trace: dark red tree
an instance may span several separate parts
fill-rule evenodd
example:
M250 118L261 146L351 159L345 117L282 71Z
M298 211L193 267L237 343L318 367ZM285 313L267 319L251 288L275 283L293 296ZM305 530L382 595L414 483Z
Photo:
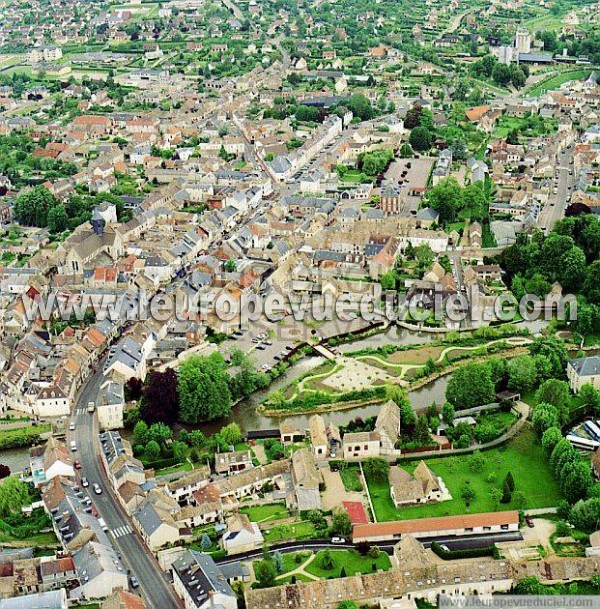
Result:
M160 422L167 424L175 423L178 419L179 415L179 407L178 380L176 372L171 368L167 368L164 372L152 371L149 376L143 390L143 395L144 399L141 410L141 417L149 425Z
M11 472L10 468L6 465L4 464L0 464L0 479L3 479L9 476L10 476Z

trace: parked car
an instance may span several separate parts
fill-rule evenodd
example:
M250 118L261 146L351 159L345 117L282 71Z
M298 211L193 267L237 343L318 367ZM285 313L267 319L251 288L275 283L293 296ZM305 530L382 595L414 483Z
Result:
M69 427L70 431L74 431L76 429L75 424L74 422L71 422Z
M133 576L131 576L129 582L130 580L130 585L132 589L135 589L139 587L139 583L137 579Z
M89 487L89 482L87 478L86 477L82 477L81 482L82 487L86 488Z
M334 544L345 544L346 542L345 538L341 537L332 537L331 539L331 543Z
M73 467L78 470L82 467L80 462L79 460L75 460L73 464Z

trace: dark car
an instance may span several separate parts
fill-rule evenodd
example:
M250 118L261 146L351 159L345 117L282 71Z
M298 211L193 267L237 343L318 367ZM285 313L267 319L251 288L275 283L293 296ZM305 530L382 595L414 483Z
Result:
M132 575L129 579L130 585L132 589L135 589L139 587L139 583L137 579L133 576Z

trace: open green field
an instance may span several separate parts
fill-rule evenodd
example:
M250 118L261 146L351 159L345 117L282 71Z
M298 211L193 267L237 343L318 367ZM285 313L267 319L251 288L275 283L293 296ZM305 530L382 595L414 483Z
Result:
M453 499L439 503L396 509L390 497L388 482L376 482L368 479L368 486L378 521L434 517L469 513L490 512L500 510L519 509L514 500L509 504L496 503L489 493L492 488L501 489L504 478L510 470L514 478L516 491L521 491L526 497L526 508L555 507L561 499L557 482L553 477L539 441L531 427L527 426L518 436L505 445L482 453L485 458L485 464L481 471L472 471L469 467L470 455L464 455L424 460L432 471L443 479ZM476 497L467 508L461 496L461 489L467 485L476 492ZM408 471L413 471L419 461L413 461L405 466Z
M244 507L240 508L240 512L247 515L252 522L263 522L269 520L273 520L289 518L290 516L289 512L286 510L285 505L281 503L269 504Z
M529 90L527 92L529 95L536 96L544 94L547 91L556 89L566 82L573 80L582 80L588 77L590 73L589 69L580 70L575 70L563 72L552 77L546 80L541 81Z
M315 534L315 529L313 524L307 521L297 523L276 525L262 533L266 542L271 543L289 540L299 540L311 538Z
M329 552L333 558L334 568L329 570L322 568L321 564L323 555L327 551L322 551L318 552L314 560L306 566L305 571L320 578L325 579L333 577L339 577L340 570L343 567L348 577L357 574L364 574L373 573L373 564L376 564L376 570L389 570L391 567L389 556L384 552L380 553L377 559L373 559L367 556L363 556L356 551L352 550L333 550Z

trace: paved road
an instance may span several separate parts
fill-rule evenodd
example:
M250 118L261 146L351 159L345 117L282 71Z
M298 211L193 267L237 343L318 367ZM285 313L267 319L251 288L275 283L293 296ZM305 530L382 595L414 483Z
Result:
M77 426L70 439L76 440L78 449L77 456L82 465L81 474L87 477L90 483L90 495L100 515L105 521L109 529L109 537L120 554L125 565L138 580L141 592L149 609L179 609L180 605L164 573L139 536L134 530L131 522L113 494L100 460L97 416L88 414L86 408L89 401L96 400L103 379L102 374L98 373L91 377L81 393L71 419ZM104 492L98 496L93 493L92 486L96 481Z
M480 535L459 538L452 536L442 536L424 539L420 542L428 549L434 541L445 545L451 550L485 548L496 542L517 541L523 539L519 532L509 532L500 534ZM284 554L306 550L318 551L327 549L334 550L356 550L360 545L351 543L335 544L328 540L309 540L305 541L287 542L276 544L270 544L268 553L280 552ZM261 558L265 551L261 549L225 557L215 560L220 564L227 564ZM397 542L374 542L367 545L375 545L382 551L391 555Z
M551 231L557 221L561 219L568 204L574 181L574 176L569 174L572 169L571 162L573 158L574 147L571 147L563 153L559 154L555 165L558 178L554 183L557 191L550 194L548 202L540 212L538 222L541 228L547 233Z

